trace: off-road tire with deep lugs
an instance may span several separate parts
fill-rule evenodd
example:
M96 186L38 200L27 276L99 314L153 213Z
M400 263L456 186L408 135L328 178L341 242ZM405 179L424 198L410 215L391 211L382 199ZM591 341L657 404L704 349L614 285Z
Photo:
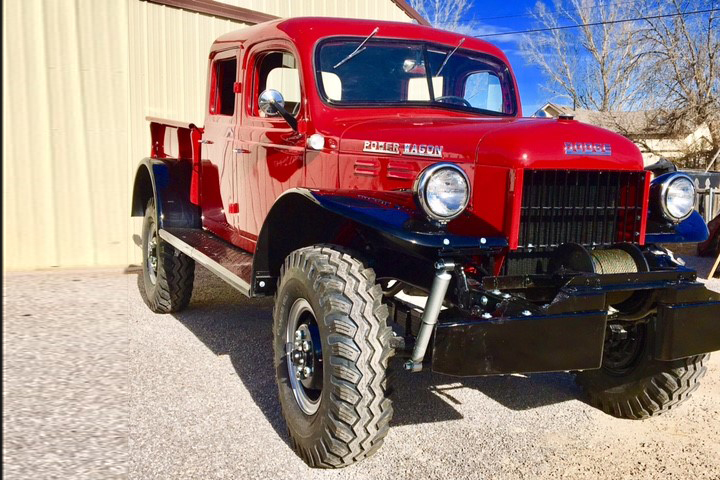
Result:
M156 249L157 267L154 282L151 278L148 262L148 244L156 233L158 223L157 221L154 200L150 199L147 205L143 222L142 239L143 258L142 281L145 294L143 298L148 307L155 313L168 313L177 312L187 307L192 295L195 264L194 260L177 250L158 236L156 236Z
M672 409L686 400L699 385L699 381L706 371L704 364L710 354L698 355L673 361L660 361L653 358L651 337L647 336L636 359L626 370L619 372L605 367L595 370L580 372L576 375L576 381L588 395L590 404L615 417L637 420L659 415Z
M294 251L286 258L280 274L274 309L274 362L281 406L294 451L311 467L334 468L347 466L371 455L380 447L388 431L392 412L391 402L386 396L386 370L392 351L389 344L393 332L386 324L388 309L382 302L383 294L381 287L376 283L374 271L347 252L332 246L313 246ZM319 406L314 414L308 415L301 410L293 394L286 358L287 325L291 306L301 297L308 301L315 315L322 346L323 369L322 374L323 383Z

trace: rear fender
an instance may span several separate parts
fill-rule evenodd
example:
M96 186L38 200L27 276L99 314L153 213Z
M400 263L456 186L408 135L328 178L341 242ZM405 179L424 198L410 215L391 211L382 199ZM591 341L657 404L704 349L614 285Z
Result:
M455 235L429 223L415 205L411 192L322 191L305 189L290 189L278 198L269 213L259 235L254 260L254 291L260 294L271 294L285 258L294 250L315 244L331 244L351 250L375 271L377 278L394 278L427 290L432 282L435 261L442 256L451 257L463 254L489 253L508 246L505 237L481 237Z
M190 201L190 197L193 166L191 161L180 159L166 159L144 158L138 167L135 177L132 199L131 210L131 216L143 216L149 199L154 197L159 228L201 228L200 208Z

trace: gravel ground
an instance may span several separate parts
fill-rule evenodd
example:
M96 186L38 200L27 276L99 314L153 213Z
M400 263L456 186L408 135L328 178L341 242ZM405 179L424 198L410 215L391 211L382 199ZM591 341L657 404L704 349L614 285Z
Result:
M712 357L703 384L690 401L664 416L641 422L614 419L587 405L569 373L465 379L461 381L429 373L393 375L395 418L384 445L377 455L355 466L336 471L310 470L290 449L278 405L270 359L271 301L246 299L199 267L196 291L189 309L177 315L155 316L144 306L137 289L137 276L100 271L4 274L3 433L4 475L8 478L287 478L401 479L406 478L668 478L720 479L720 354ZM703 271L711 262L690 258L687 262Z

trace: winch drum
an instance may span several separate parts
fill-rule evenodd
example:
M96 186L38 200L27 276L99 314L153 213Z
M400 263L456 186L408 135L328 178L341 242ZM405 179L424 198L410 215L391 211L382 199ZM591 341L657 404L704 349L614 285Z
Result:
M580 244L568 243L560 246L549 265L550 272L557 273L564 271L586 272L604 275L645 272L649 271L649 267L640 249L636 245L625 243L614 245L610 248L589 250ZM637 303L628 301L636 294L644 296L644 292L622 291L612 293L607 296L609 304L621 311Z

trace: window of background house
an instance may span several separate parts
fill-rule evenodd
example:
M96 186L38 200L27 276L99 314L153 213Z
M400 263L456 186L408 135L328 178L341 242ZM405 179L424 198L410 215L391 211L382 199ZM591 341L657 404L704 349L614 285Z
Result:
M258 87L256 91L256 97L253 105L254 113L260 116L265 116L265 114L257 110L257 100L261 92L267 89L273 89L279 91L283 96L285 103L285 109L293 115L297 115L300 108L301 98L299 72L296 60L292 54L285 52L272 52L264 55L259 59L258 66Z
M237 58L228 58L230 59L219 60L214 63L213 78L213 86L211 96L210 109L210 113L215 114L231 116L234 114L235 102L234 83L236 82L237 66Z

